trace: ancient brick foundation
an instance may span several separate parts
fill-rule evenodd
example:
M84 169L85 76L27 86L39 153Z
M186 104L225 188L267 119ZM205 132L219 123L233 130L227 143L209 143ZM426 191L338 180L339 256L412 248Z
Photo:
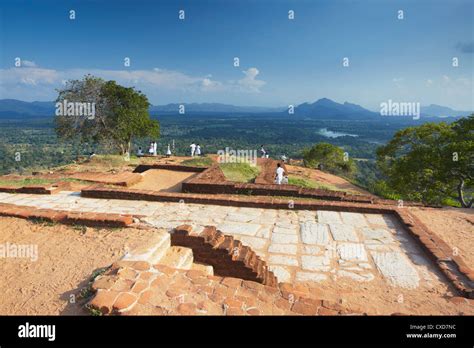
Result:
M236 240L231 236L225 235L211 226L206 227L202 233L198 235L192 233L192 228L188 225L183 225L174 229L171 235L171 244L185 247L193 249L194 261L213 266L215 275L226 277L230 277L253 281L270 286L276 286L277 280L273 273L269 271L266 264L250 247L242 245L240 241Z

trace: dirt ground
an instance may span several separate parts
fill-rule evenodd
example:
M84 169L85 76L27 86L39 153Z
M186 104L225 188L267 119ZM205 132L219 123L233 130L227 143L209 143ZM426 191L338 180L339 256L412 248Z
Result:
M0 218L0 245L8 243L18 245L37 245L37 261L32 258L0 258L0 291L1 295L0 308L0 315L82 315L87 314L82 308L85 301L80 299L79 295L82 288L86 287L93 272L100 268L108 266L121 257L127 249L131 249L146 241L152 235L153 231L147 230L125 229L97 229L81 227L75 228L64 225L47 225L30 222L26 220L13 218ZM72 298L76 298L76 303L71 303Z
M132 189L138 189L159 191L170 192L181 192L182 182L196 175L196 173L192 172L185 172L169 170L157 169L151 169L142 173L143 177L142 181L136 184L131 186Z
M367 191L352 184L346 180L338 176L327 173L319 170L301 167L287 164L286 167L288 169L289 175L296 175L311 179L317 181L321 183L332 185L338 189L343 190L350 192L368 195L373 195Z
M414 213L431 231L435 233L449 245L453 248L453 252L458 252L470 268L474 268L474 209L467 209L445 207L440 209L426 208L410 208L410 211Z

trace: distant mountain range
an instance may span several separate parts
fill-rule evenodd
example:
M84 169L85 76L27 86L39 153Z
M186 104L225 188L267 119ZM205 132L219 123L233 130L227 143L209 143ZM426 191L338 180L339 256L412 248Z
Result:
M376 117L380 117L379 113L368 110L359 105L346 102L342 104L327 98L322 98L313 103L304 103L299 105L294 108L294 115L311 118L352 119L368 119ZM180 105L184 105L186 113L193 113L197 114L206 113L251 114L252 113L265 114L288 114L288 107L271 107L239 106L216 103L173 103L164 105L151 106L150 111L153 115L178 113ZM0 102L0 118L12 118L31 117L52 116L55 112L55 102L28 102L12 99L2 99ZM432 104L428 106L421 107L421 117L451 117L466 116L472 113L468 111L457 111L445 106Z
M366 109L358 105L345 102L343 105L327 98L322 98L311 104L309 103L305 103L301 104L295 108L295 115L310 117L321 117L337 119L365 119L369 118L380 117L379 114Z
M284 107L269 107L247 106L237 106L228 104L214 103L171 103L171 104L152 106L150 108L150 112L155 113L155 112L176 113L179 109L180 105L184 105L186 112L190 112L199 113L203 112L224 113L269 113L280 112L284 110Z

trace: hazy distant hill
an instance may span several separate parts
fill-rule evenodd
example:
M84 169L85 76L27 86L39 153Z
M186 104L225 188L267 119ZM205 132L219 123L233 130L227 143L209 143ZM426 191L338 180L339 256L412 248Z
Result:
M191 112L209 112L240 113L255 113L280 112L286 108L282 107L268 107L246 106L238 106L226 104L214 103L184 103L180 104L176 103L171 103L171 104L152 106L150 108L150 112L158 113L161 112L168 112L166 113L178 112L180 105L184 105L186 113Z
M322 98L311 104L307 103L301 104L295 108L295 115L300 116L339 119L365 119L379 117L379 115L358 105L345 102L343 105L327 98Z
M378 113L366 109L359 105L346 102L342 104L327 98L322 98L313 103L304 103L295 107L295 115L311 118L320 118L345 120L358 119L371 119L376 117L380 117ZM0 102L0 118L27 118L36 117L53 116L55 112L54 102L28 102L12 99L2 99ZM183 103L186 113L190 113L201 114L205 113L260 114L284 114L288 112L287 107L269 107L247 106L239 106L217 103ZM466 116L472 113L467 111L456 111L448 107L432 104L425 107L421 106L421 113L422 117L451 117ZM150 112L155 115L178 113L181 104L175 103L163 105L154 105L150 107Z
M473 112L465 111L457 111L447 107L434 104L432 104L428 106L422 106L421 108L421 112L422 116L441 117L450 117L467 116L471 114Z
M14 99L2 99L0 102L0 114L5 115L9 113L20 114L24 114L34 116L45 116L54 115L55 109L54 102L37 102L39 101L31 102L27 102Z

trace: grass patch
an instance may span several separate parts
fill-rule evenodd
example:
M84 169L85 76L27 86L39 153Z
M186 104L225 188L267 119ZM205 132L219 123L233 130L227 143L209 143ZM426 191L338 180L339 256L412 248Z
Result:
M196 157L191 159L185 160L180 163L182 165L197 167L208 167L212 165L213 164L213 160L209 157L203 156L205 157Z
M70 227L75 230L80 232L81 234L85 234L87 231L87 227L83 225L80 225L74 224Z
M258 175L260 171L258 167L251 165L247 163L224 163L219 165L227 180L238 182L243 182L247 183L249 182L253 182Z
M346 191L340 189L333 185L321 183L314 180L302 177L298 177L292 176L288 178L288 182L289 184L305 188L314 189L324 189L334 191Z
M80 184L85 184L89 185L90 183L79 179L69 178L54 179L34 178L25 178L23 179L14 179L10 180L0 179L0 186L17 187L21 187L29 185L50 185L59 182L72 182Z
M10 180L0 179L0 186L23 187L21 186L32 185L42 185L51 184L57 181L57 180L46 179L38 178L26 178L22 179L18 179Z

